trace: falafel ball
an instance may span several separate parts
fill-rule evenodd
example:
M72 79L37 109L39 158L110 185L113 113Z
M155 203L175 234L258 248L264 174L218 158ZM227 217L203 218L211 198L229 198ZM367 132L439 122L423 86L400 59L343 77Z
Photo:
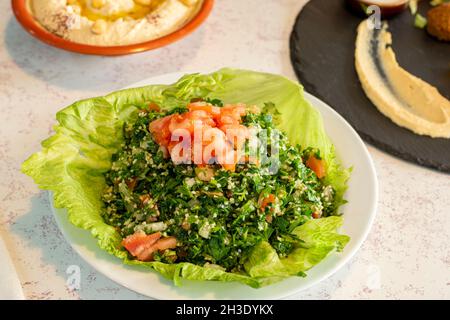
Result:
M428 24L427 29L428 33L442 41L450 41L450 3L444 3L428 11L427 16L428 20Z

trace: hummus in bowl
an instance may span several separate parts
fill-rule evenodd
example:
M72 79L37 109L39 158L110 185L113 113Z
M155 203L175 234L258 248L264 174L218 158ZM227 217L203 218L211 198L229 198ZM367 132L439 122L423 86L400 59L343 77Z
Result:
M28 0L28 6L34 17L44 28L53 34L75 43L98 46L122 46L140 43L157 39L174 32L181 28L194 18L201 8L203 0Z

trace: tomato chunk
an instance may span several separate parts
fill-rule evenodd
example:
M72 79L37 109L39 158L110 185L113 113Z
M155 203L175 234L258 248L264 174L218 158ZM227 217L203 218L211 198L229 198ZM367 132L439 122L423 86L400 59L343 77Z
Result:
M152 104L151 102L148 106L148 110L152 111L156 111L159 112L161 110L159 106L160 105L156 105L158 104L152 102Z
M263 212L265 209L268 205L276 202L276 198L275 195L271 194L270 194L260 199L259 204L260 202L260 208Z
M319 159L314 156L310 156L308 160L306 162L306 166L313 170L319 179L320 179L326 176L326 173L325 162L323 159Z
M146 235L143 231L139 231L123 239L122 244L130 253L132 255L141 261L149 261L153 260L153 254L158 251L164 251L168 249L172 249L176 248L177 242L175 237L171 237L161 238L161 233L157 232L149 235Z
M188 105L189 112L190 111L194 111L199 110L204 111L210 114L215 115L219 115L221 112L221 108L219 107L214 106L205 102L193 102Z
M163 251L168 249L172 249L176 248L177 242L175 237L167 237L159 240L155 243L153 247L156 249L154 250Z
M140 257L142 258L160 238L162 236L159 232L148 235L141 231L142 232L137 232L123 239L122 244L131 254L141 260Z
M152 133L155 140L159 145L165 146L170 142L171 136L171 132L169 131L169 127L168 127L171 120L172 116L168 116L155 120L149 124L149 131Z

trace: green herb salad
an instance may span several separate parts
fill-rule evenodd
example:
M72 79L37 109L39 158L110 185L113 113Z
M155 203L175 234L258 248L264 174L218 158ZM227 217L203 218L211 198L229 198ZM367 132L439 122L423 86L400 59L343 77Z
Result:
M349 174L337 161L332 144L325 133L320 115L304 98L301 86L280 76L243 70L223 69L214 73L186 75L173 85L156 85L120 91L107 96L80 101L59 112L55 135L43 142L43 150L31 156L23 165L22 171L31 176L42 189L54 191L55 207L67 208L69 220L77 226L91 231L101 248L122 259L128 264L148 266L180 285L182 279L199 280L237 281L256 288L276 282L291 276L306 276L305 272L334 252L343 250L350 237L337 233L344 219L339 211ZM191 130L192 117L224 138L222 131L231 127L246 131L250 128L258 128L277 135L277 159L269 161L237 161L251 158L247 139L237 148L226 149L234 160L229 163L221 162L217 152L201 163L176 163L172 158L174 147L169 137L175 127ZM269 172L275 161L277 170Z

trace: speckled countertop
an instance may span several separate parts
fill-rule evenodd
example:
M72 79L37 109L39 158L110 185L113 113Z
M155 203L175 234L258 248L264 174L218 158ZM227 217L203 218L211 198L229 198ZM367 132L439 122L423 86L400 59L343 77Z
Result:
M30 179L19 172L20 165L30 154L40 149L40 142L50 134L56 111L76 100L107 93L149 77L169 72L207 70L229 66L274 72L295 78L289 59L288 37L296 15L306 0L218 0L211 16L202 28L184 40L158 50L125 57L107 58L77 55L52 48L32 38L22 30L12 15L9 1L1 1L0 40L0 216L1 234L10 250L26 296L30 299L138 299L145 298L118 285L92 269L74 252L58 230L50 210L46 194L38 189ZM381 188L378 214L370 235L356 256L338 273L312 288L291 297L298 299L340 299L351 298L364 299L441 298L450 299L450 176L413 165L394 158L369 146L376 165ZM67 268L72 265L79 265L81 273L81 288L74 291L67 288Z

